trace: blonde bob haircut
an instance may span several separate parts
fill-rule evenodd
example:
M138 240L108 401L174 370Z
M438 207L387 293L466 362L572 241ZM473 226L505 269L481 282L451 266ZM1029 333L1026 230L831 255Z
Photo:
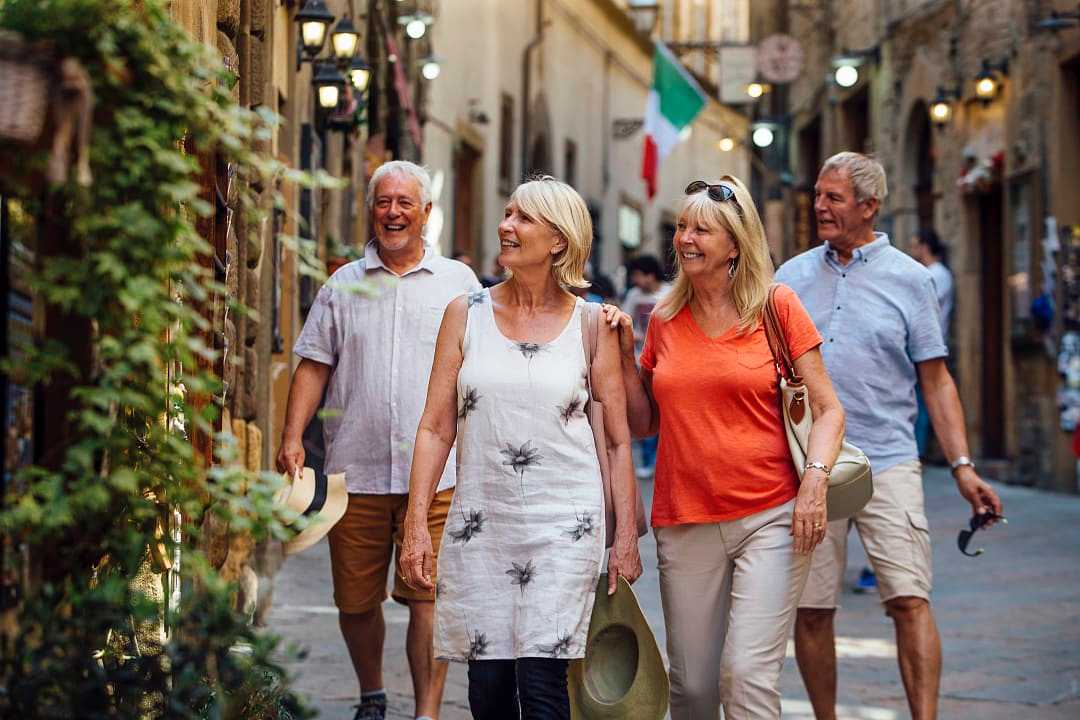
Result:
M679 220L688 225L700 225L712 232L723 230L729 234L738 251L735 261L731 295L739 317L738 328L743 335L754 331L761 320L769 289L773 279L773 267L763 226L751 196L744 184L734 176L726 175L719 181L734 190L734 197L725 201L716 201L709 197L707 189L687 196L684 200L679 212ZM665 321L673 318L693 299L693 288L682 268L676 243L676 256L677 274L671 289L657 305L656 311ZM722 272L729 272L726 264Z
M564 287L584 288L590 286L584 277L585 265L590 255L593 231L591 218L586 204L577 191L567 184L551 176L543 175L524 182L515 189L509 200L524 214L545 225L566 241L566 247L554 257L552 272L557 282Z

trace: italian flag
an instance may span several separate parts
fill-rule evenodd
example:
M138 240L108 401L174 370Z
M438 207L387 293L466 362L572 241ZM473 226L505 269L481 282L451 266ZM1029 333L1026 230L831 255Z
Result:
M692 123L707 101L707 97L695 80L664 44L658 42L655 46L653 83L647 98L644 126L646 135L644 143L642 177L646 183L648 199L652 199L656 193L659 162L670 153L679 142L681 131Z

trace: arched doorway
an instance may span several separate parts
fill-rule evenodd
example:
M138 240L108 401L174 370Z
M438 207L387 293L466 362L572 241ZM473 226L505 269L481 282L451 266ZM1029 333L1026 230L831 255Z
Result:
M932 130L926 103L920 100L913 105L908 127L910 147L913 152L912 178L918 229L934 227L934 190L933 183L935 162Z
M537 174L552 174L552 169L550 143L547 134L541 132L534 137L530 147L527 166L525 175L528 177Z

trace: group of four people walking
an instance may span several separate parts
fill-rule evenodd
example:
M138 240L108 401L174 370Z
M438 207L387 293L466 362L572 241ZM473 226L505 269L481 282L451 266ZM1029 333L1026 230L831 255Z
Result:
M293 381L278 464L289 473L304 464L301 435L326 391L326 471L347 474L349 513L330 533L335 602L362 692L357 719L384 717L381 657L386 577L394 547L398 559L392 596L410 607L408 654L419 718L436 718L448 659L468 662L470 710L475 718L569 718L567 662L582 657L607 534L601 472L586 408L595 400L603 407L613 497L614 541L607 558L610 593L620 575L632 583L641 574L630 439L659 435L652 510L670 667L672 718L687 718L779 718L779 675L793 624L799 665L818 718L835 715L836 663L832 629L850 524L856 526L878 575L882 601L896 625L901 672L914 718L935 717L941 648L930 607L930 548L914 434L916 377L960 491L976 513L1001 512L1000 501L968 461L962 410L944 361L946 351L929 274L872 229L885 192L885 172L872 157L843 152L825 163L814 192L821 245L774 271L762 224L749 192L734 176L688 184L673 239L677 276L653 314L637 363L632 318L612 306L591 307L570 291L582 287L593 234L588 208L575 189L549 176L526 181L513 192L498 229L505 282L483 291L465 266L435 256L421 236L431 205L428 174L409 162L386 163L372 176L368 197L375 237L362 259L341 268L321 289L294 350L302 358ZM761 318L776 279L772 300L797 372L805 379L814 422L803 468L792 465L778 395L778 376ZM869 456L875 475L875 497L853 518L827 523L826 486L845 431ZM586 315L600 311L604 322L593 358L585 352Z

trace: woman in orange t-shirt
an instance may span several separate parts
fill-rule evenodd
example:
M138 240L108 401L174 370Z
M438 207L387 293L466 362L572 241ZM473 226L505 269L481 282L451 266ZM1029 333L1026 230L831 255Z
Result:
M678 273L672 288L653 313L641 358L641 373L635 368L630 317L609 306L605 308L609 321L619 326L630 426L635 436L659 435L652 510L670 662L672 719L716 717L722 704L728 719L780 717L779 677L798 600L808 575L810 554L826 533L826 480L840 448L845 418L820 358L820 336L793 291L781 285L775 295L775 304L796 369L806 383L814 422L804 469L793 468L779 401L778 378L761 320L774 273L763 228L750 194L739 180L726 175L718 185L696 180L687 187L674 238Z

